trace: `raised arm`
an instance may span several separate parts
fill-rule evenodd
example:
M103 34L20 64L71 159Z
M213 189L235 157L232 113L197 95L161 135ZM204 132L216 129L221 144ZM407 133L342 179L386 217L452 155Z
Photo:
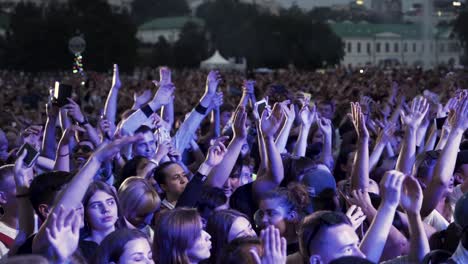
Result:
M233 127L234 135L227 149L226 154L224 158L221 163L212 169L208 177L206 184L210 186L215 187L221 188L225 182L228 178L236 162L241 150L242 146L246 141L247 135L247 129L246 124L247 114L243 107L239 107L236 111L234 115L234 120Z
M276 102L270 115L269 115L267 110L263 111L260 122L261 133L265 146L267 165L266 170L262 173L258 173L258 177L253 186L256 193L258 194L279 186L284 177L284 171L282 159L274 141L274 136L278 131L282 121L283 117L281 106Z
M175 98L171 97L172 100L167 104L162 107L161 112L161 116L164 121L168 124L167 130L171 132L174 122L174 99ZM171 83L171 71L166 67L161 67L160 70L160 83Z
M450 183L450 179L453 175L460 143L463 137L463 133L468 127L468 97L465 96L458 105L456 111L451 113L449 117L451 128L449 138L438 159L434 170L432 179L428 186L424 192L424 197L421 214L424 217L430 214L435 208L437 204L446 194Z
M188 116L181 125L174 137L174 144L177 150L182 153L188 145L194 134L198 128L200 124L205 117L207 113L213 98L216 94L217 89L221 79L220 75L218 71L211 71L207 77L205 92L200 100L198 105L190 112Z
M119 70L118 66L119 65L115 64L113 66L113 70L112 85L106 100L104 110L105 117L113 124L115 124L116 120L117 107L118 97L118 93L120 89L121 85Z
M376 166L382 154L383 150L387 147L389 142L392 137L395 130L395 125L391 123L386 123L388 124L383 124L379 125L380 127L374 148L372 152L369 157L369 172L373 170Z
M58 118L59 112L59 108L51 103L46 103L46 112L47 118L44 130L44 134L42 144L42 155L50 159L54 159L55 155L56 141L56 131L55 126Z
M15 162L14 173L14 177L16 188L16 194L18 213L18 228L20 233L23 233L26 238L34 233L34 211L29 198L29 191L30 183L33 178L33 167L27 168L24 164L24 160L27 154L27 149L22 153L21 153Z
M357 144L357 148L351 174L351 190L363 190L367 191L368 186L369 182L369 148L368 143L369 137L369 133L366 126L365 117L361 111L360 104L358 103L351 103L351 118L353 122L358 138Z
M323 148L321 154L321 162L324 164L331 170L333 169L334 161L333 157L332 142L332 133L333 133L331 124L331 120L330 120L326 118L321 118L317 123L323 135Z
M283 112L285 114L286 118L282 127L279 134L278 135L275 143L279 152L282 153L287 152L285 148L289 137L290 132L294 122L296 116L295 113L294 104L290 104L288 108L289 99L288 101L285 101L280 104Z
M68 98L69 103L63 107L68 111L68 114L75 122L77 124L84 128L91 142L97 147L100 143L100 139L97 132L93 126L89 123L87 118L84 115L81 110L79 105L75 102L72 99Z
M317 114L315 105L311 107L310 108L307 104L301 108L301 109L299 113L301 122L301 125L299 135L296 143L294 149L293 154L297 156L301 156L304 157L306 153L307 144L307 140L311 125L317 120Z
M411 263L421 263L424 257L430 250L429 245L420 212L423 200L423 192L417 180L413 177L407 176L404 181L400 200L400 204L406 212L408 218L410 238L410 242L409 259Z
M424 97L419 96L414 98L411 105L411 108L408 113L401 111L401 117L402 123L405 127L405 133L400 152L399 156L397 161L396 170L403 172L405 175L409 175L411 173L413 164L414 164L416 153L416 136L418 128L427 112L429 108L429 105Z
M149 118L153 115L152 114L158 110L164 105L168 104L172 99L175 88L174 84L167 84L160 86L153 98L146 104L141 107L123 121L119 129L122 130L123 134L133 134L136 129ZM154 81L155 85L158 83Z
M392 226L392 223L396 209L399 204L402 184L405 177L401 172L395 171L388 171L385 175L381 183L381 187L382 201L375 217L372 222L361 243L360 248L364 254L366 254L368 260L378 263L380 259Z

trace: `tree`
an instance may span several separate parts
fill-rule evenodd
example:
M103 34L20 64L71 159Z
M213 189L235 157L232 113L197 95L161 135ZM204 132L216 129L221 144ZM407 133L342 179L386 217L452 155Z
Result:
M162 66L160 65L173 66L174 64L174 59L173 48L171 44L167 42L167 40L163 37L159 37L158 42L154 45L153 50L151 65L153 67Z
M205 20L207 30L212 34L212 45L228 57L246 57L250 67L287 67L290 63L300 68L309 69L320 67L325 63L331 65L337 64L344 55L341 39L330 29L328 25L321 22L315 22L297 6L282 11L279 16L259 12L254 5L246 4L233 0L218 0L201 5L197 11L197 15Z
M140 25L152 19L159 17L181 16L188 15L190 11L186 1L186 0L134 0L132 3L132 16L136 24Z
M5 60L8 68L30 71L38 71L64 69L71 69L73 57L68 50L68 40L78 32L84 35L87 43L86 50L83 55L85 69L90 69L98 71L105 71L114 63L120 63L124 71L132 68L135 61L137 41L135 37L136 33L136 27L127 13L113 13L106 0L71 0L66 4L57 4L45 6L21 3L17 5L11 17L9 30L6 39L6 49Z
M201 61L208 55L207 50L207 41L205 37L205 34L197 24L192 22L187 22L184 26L180 34L179 40L175 43L174 48L174 66L179 68L188 67L198 67Z
M468 49L468 27L466 27L466 26L468 22L468 11L466 8L465 10L461 12L457 18L454 23L454 30L461 43L463 48L464 48L464 56L462 59L465 65L468 63L468 57L467 59Z

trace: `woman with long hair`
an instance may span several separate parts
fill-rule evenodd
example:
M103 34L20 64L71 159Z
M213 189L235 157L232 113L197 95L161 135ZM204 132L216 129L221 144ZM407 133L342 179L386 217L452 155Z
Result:
M202 229L202 220L196 209L180 208L173 209L162 212L156 221L153 248L154 257L158 263L171 264L195 264L210 257L211 241L211 236Z

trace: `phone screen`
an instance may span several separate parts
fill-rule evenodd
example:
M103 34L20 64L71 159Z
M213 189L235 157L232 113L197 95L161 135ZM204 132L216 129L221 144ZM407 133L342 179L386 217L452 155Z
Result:
M25 158L24 157L24 162L25 166L30 167L34 164L35 160L38 158L39 154L39 153L34 147L27 143L24 143L21 147L18 152L18 156L19 156L24 152L22 151L27 150L27 154Z
M54 94L54 102L60 107L61 107L65 105L69 103L68 102L67 98L70 98L72 95L72 87L71 85L63 84L62 84L58 82L55 83Z

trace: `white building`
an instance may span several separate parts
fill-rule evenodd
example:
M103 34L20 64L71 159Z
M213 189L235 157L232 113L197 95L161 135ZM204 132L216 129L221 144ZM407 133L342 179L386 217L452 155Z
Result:
M395 63L412 66L417 65L432 67L436 65L449 63L458 64L462 51L459 42L454 38L450 28L435 28L427 41L422 38L422 28L420 25L398 24L376 24L343 22L345 23L330 23L332 30L343 39L345 55L342 61L343 65L361 66L368 65L381 65L387 63L395 64Z
M141 42L147 44L154 44L158 42L160 37L164 37L169 43L174 43L179 39L181 30L187 22L192 22L204 27L204 21L198 18L192 17L180 16L182 17L172 17L158 18L145 23L138 27L137 38Z

